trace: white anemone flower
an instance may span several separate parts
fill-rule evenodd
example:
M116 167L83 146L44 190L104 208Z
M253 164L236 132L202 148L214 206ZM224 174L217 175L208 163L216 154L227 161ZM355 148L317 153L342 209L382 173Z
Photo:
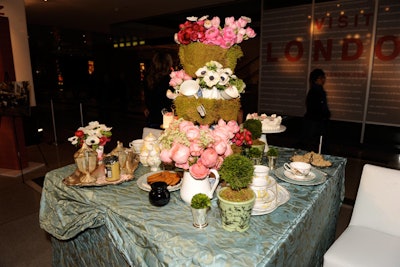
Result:
M223 86L227 84L228 84L228 83L230 79L229 75L227 73L223 72L221 73L220 74L220 79L218 83L218 84Z
M199 77L204 77L206 74L208 70L208 68L204 66L204 67L199 68L195 73L196 76Z
M209 69L218 70L216 69L220 69L224 66L222 64L217 61L211 61L207 63L206 62L206 67Z
M211 88L212 87L219 83L220 78L219 74L217 72L213 71L207 71L207 72L203 79L207 86Z
M91 130L89 129L94 129L100 126L99 122L97 121L92 121L90 122L89 122L88 126L87 126L84 128Z
M99 137L98 137L94 135L92 136L88 136L86 140L85 139L85 143L89 146L95 145L99 144L100 140Z
M221 72L225 73L230 76L233 75L233 70L232 72L231 68L225 68L221 70Z
M70 141L72 145L77 145L78 143L78 137L77 136L73 136L73 137L68 138L68 141Z

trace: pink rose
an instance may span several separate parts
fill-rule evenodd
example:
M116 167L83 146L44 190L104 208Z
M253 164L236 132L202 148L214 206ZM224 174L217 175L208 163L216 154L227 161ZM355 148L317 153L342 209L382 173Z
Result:
M256 34L254 30L252 28L248 27L247 29L246 27L246 34L248 38L253 38L257 35Z
M216 28L219 28L220 24L220 18L216 16L214 17L213 17L211 21L212 25Z
M207 41L210 41L216 39L219 35L220 33L218 28L216 27L212 27L208 29L205 33L205 37Z
M196 179L202 179L208 176L209 174L209 169L198 161L197 163L192 165L189 169L190 174Z
M234 24L235 20L236 19L232 16L230 17L226 17L225 20L225 24L226 26L230 26Z
M247 24L251 22L251 19L250 19L246 17L242 16L243 17L240 17L237 21L239 27L244 28Z
M190 152L188 147L179 143L175 142L171 148L171 158L175 163L179 164L183 164L187 162L190 155Z
M200 158L202 164L207 167L209 168L213 168L215 166L218 156L217 152L212 148L207 148L203 153Z

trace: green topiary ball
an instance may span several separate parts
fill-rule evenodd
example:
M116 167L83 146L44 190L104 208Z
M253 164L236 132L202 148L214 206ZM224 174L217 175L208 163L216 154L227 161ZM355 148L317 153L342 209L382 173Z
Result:
M244 128L250 131L252 135L252 139L255 140L260 138L262 134L262 124L260 120L256 119L249 119L245 121L244 120L243 127Z

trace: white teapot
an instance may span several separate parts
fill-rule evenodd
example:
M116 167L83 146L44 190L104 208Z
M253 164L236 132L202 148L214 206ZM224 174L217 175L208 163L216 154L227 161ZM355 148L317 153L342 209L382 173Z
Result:
M140 152L140 162L145 166L149 166L151 167L151 171L155 171L159 170L159 166L161 162L160 157L160 149L158 144L157 139L152 133L150 133L144 138L144 142Z

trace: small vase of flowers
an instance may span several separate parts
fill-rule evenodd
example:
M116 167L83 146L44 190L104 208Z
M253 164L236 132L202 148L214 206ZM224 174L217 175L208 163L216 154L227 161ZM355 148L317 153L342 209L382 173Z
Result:
M81 148L84 143L87 147L92 149L97 152L98 156L98 161L101 161L103 157L104 149L105 144L111 140L112 132L111 133L112 127L108 127L104 124L101 124L97 121L91 121L87 126L83 127L79 127L75 132L74 136L67 139L74 145Z

